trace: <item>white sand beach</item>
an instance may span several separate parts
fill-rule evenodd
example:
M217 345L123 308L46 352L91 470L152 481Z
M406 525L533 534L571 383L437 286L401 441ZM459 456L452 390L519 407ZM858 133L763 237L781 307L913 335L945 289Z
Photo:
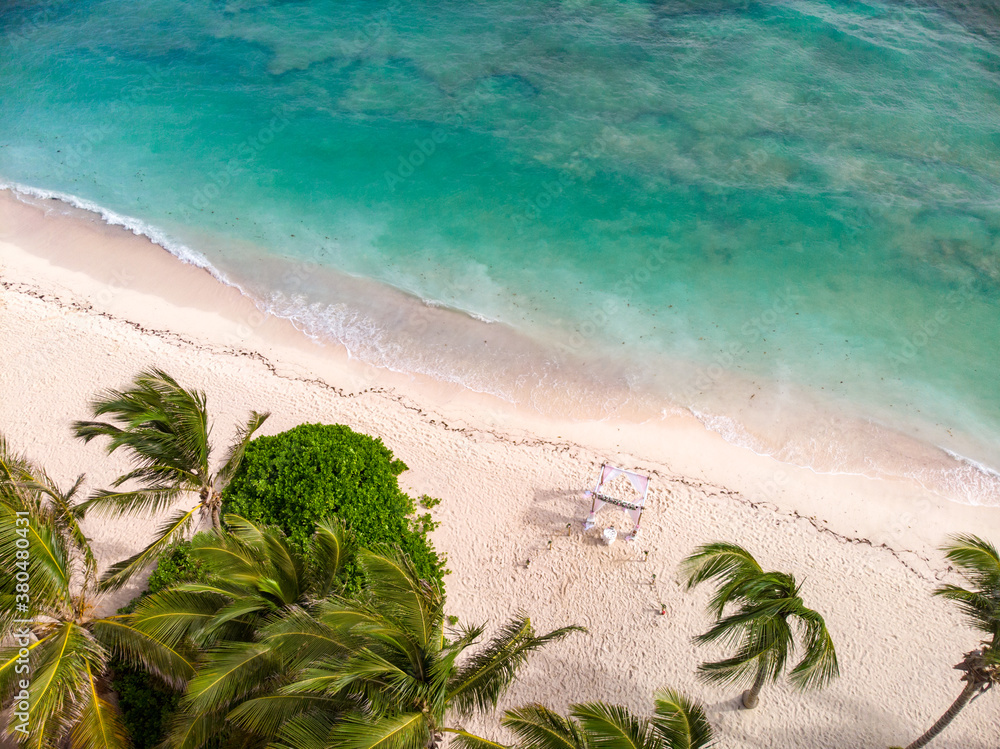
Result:
M186 386L206 390L218 445L224 443L251 408L273 412L262 433L274 434L304 422L340 423L381 438L410 468L400 479L409 493L440 496L434 542L448 558L447 592L450 612L464 622L500 622L515 610L527 611L539 630L574 623L589 629L537 655L504 702L505 707L538 701L560 710L573 702L600 699L648 712L654 689L672 686L705 703L721 747L817 749L903 745L922 733L950 704L962 687L952 667L979 639L947 603L930 596L936 584L951 579L939 547L951 533L973 532L1000 544L1000 508L968 506L933 495L913 481L816 474L731 445L690 417L591 422L548 418L454 386L368 367L336 347L315 344L286 321L264 316L238 292L129 231L22 202L0 191L0 432L65 485L84 472L87 490L103 487L124 469L123 459L71 438L70 421L87 416L87 400L101 388L124 386L142 368L161 366ZM758 710L737 710L737 691L704 685L695 678L696 665L721 651L692 646L691 637L707 629L707 588L687 593L677 582L677 563L699 543L726 539L746 546L766 568L792 572L803 585L804 603L824 614L840 655L841 678L822 692L797 693L784 683L765 689ZM639 540L605 547L597 538L604 525L624 526L624 516L606 508L593 532L581 532L589 506L582 496L606 461L653 476ZM967 708L934 744L937 749L994 749L1000 704L990 693ZM134 553L151 538L155 518L107 521L89 517L85 524L105 566ZM466 727L502 739L497 720L475 720ZM139 591L135 586L101 604L111 609Z

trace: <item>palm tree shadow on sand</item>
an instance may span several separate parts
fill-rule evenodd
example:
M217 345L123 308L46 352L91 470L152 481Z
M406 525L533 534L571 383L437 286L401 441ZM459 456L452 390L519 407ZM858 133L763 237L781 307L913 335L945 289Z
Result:
M846 697L838 697L836 706L837 722L833 724L811 724L807 720L801 726L783 731L773 726L759 735L748 736L741 732L737 734L745 743L762 747L788 746L873 747L905 747L922 729L892 713L890 706L880 709L867 702ZM949 742L946 733L939 743L940 749L960 746L964 749L996 749L996 742L988 740L991 736L985 735L980 739L970 739L966 735L961 744ZM971 726L975 720L983 721L988 711L984 704L983 717L966 716ZM769 707L763 701L757 710L765 710Z
M707 708L710 713L729 713L738 712L744 709L742 705L741 695L737 695L731 698L707 705Z

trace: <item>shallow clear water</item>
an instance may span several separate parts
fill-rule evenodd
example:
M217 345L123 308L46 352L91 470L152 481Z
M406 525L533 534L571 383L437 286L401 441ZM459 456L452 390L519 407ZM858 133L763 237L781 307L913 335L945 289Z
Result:
M788 424L809 431L813 402L826 403L1000 468L1000 40L988 5L810 1L762 2L571 0L564 2L289 2L148 0L124 10L116 1L5 4L0 20L6 50L0 58L0 179L78 197L163 231L175 253L196 252L220 274L317 335L337 337L363 357L403 369L417 369L523 399L524 389L506 389L470 364L472 334L465 325L460 345L423 325L401 332L378 300L346 292L323 269L382 282L417 297L510 326L538 345L503 373L522 382L584 364L695 410L731 438L808 463L816 457L782 441ZM850 468L829 455L823 469ZM738 413L744 426L718 420Z

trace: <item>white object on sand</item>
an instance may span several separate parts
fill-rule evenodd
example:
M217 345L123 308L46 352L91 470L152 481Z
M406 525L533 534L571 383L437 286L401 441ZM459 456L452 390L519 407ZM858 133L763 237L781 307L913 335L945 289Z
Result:
M605 528L602 534L605 545L610 545L614 543L617 537L617 530L613 527Z
M588 490L584 492L584 496L592 501L591 509L584 526L585 531L590 530L594 525L597 512L607 504L614 505L624 511L631 519L633 523L633 529L624 539L631 542L636 537L648 492L650 477L603 463L600 477L594 490ZM628 500L602 493L606 486L616 478L622 475L626 477L629 483L638 495L637 499Z

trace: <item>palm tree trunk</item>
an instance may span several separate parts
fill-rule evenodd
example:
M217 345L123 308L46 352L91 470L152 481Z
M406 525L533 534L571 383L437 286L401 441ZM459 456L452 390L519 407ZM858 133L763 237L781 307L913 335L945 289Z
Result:
M210 496L211 518L213 529L217 530L221 530L221 495L212 490Z
M766 669L762 667L758 671L757 675L751 689L743 692L742 697L742 707L746 709L752 709L756 707L759 701L759 696L766 679Z
M908 745L905 749L919 749L926 745L942 732L983 686L970 679L959 696L940 719L924 734L914 742Z

